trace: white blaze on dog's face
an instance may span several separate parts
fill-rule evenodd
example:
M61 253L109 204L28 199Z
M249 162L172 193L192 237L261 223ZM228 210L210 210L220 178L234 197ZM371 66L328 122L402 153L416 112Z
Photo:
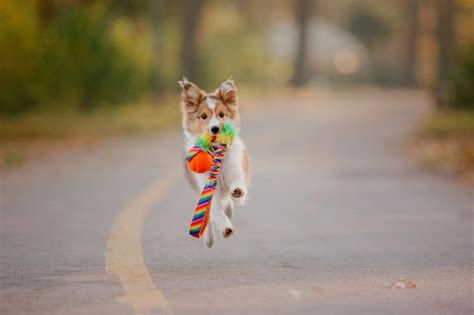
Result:
M227 120L231 120L237 127L239 122L239 117L237 99L237 91L234 82L231 80L226 81L217 89L213 93L207 94L196 85L184 78L179 83L182 89L181 96L181 109L183 113L183 126L186 132L194 136L198 135L206 131L213 134L218 134L222 129L223 123Z

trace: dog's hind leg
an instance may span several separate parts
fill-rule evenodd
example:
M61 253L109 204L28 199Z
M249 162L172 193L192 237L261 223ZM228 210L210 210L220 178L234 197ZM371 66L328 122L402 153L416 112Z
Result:
M210 248L213 246L215 239L215 234L214 229L215 229L213 220L209 220L208 225L204 233L203 238L205 245Z
M232 199L228 197L229 198L222 198L221 201L221 206L225 214L229 219L230 220L232 219L234 207L234 203Z

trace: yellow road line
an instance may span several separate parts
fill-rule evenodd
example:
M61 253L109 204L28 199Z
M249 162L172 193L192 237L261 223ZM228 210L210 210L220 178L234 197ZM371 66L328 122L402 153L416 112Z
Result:
M120 303L125 303L130 304L136 315L140 315L149 314L153 310L160 314L171 314L166 301L160 290L156 288L150 276L149 271L144 262L142 247L142 233L143 223L153 204L156 204L173 186L177 180L177 175L173 173L159 179L154 182L144 191L131 200L119 213L116 217L109 233L107 241L106 264L107 272L116 274L119 278L126 292L124 295L115 298Z

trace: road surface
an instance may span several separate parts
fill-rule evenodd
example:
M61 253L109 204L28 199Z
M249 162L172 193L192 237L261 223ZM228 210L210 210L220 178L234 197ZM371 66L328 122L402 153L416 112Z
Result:
M1 170L0 269L0 314L4 314L251 314L473 314L473 198L469 191L455 180L426 172L407 153L405 143L413 129L429 110L428 98L421 92L373 90L312 97L275 98L243 113L242 134L248 145L253 165L253 180L247 206L236 210L234 222L236 233L230 240L219 240L211 250L200 241L188 236L187 228L196 200L184 178L181 157L182 137L177 129L158 136L112 140L97 147L47 156L16 169ZM387 286L401 277L414 280L418 286L413 289L392 289Z

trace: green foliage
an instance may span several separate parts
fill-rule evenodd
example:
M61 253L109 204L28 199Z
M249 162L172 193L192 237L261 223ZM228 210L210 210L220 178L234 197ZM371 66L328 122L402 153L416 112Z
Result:
M42 17L34 1L24 1L6 0L0 7L0 114L12 114L30 111L39 107L55 107L89 110L102 103L113 104L134 99L144 92L147 75L136 66L133 60L117 48L111 36L101 6L64 4L46 18Z
M262 28L258 25L252 25L244 20L243 16L230 5L220 3L215 6L209 6L202 18L199 58L198 63L198 76L201 80L197 83L204 89L216 89L221 82L227 80L231 75L239 87L247 85L256 85L271 81L275 83L278 77L283 83L286 79L281 72L275 71L276 66L265 51ZM272 72L277 72L280 76L274 76Z
M456 71L453 80L452 90L453 102L453 107L458 108L474 110L474 43L473 41L461 55L457 62Z
M370 82L386 86L391 86L401 84L403 67L396 63L394 63L381 53L381 46L390 45L391 39L399 31L402 26L400 21L405 21L406 16L395 9L399 4L392 3L389 5L383 1L356 1L351 4L351 9L348 17L347 24L348 30L365 45L368 51L369 68L365 78Z
M38 89L36 81L39 74L36 68L36 62L40 51L39 47L40 43L38 39L39 33L36 26L38 23L32 7L25 5L22 9L17 2L6 2L10 5L0 4L0 111L13 113L26 110L35 106L38 95Z
M391 33L390 19L377 11L377 8L372 2L371 5L364 5L358 4L354 6L350 13L348 24L350 31L368 46L372 46L377 41L383 38L387 38Z
M434 113L423 127L423 134L430 136L444 137L449 136L474 136L474 112L463 110L444 110L442 111L438 111Z
M91 111L98 108L125 103L130 104L150 94L162 97L167 94L177 92L177 81L184 74L182 67L183 17L182 2L167 0L156 1L142 0L133 1L1 0L0 5L0 116L23 115L27 113ZM291 63L271 58L266 51L264 36L264 22L244 15L237 4L205 1L195 38L196 46L196 83L207 90L213 89L232 75L240 87L249 85L284 83L291 72Z

